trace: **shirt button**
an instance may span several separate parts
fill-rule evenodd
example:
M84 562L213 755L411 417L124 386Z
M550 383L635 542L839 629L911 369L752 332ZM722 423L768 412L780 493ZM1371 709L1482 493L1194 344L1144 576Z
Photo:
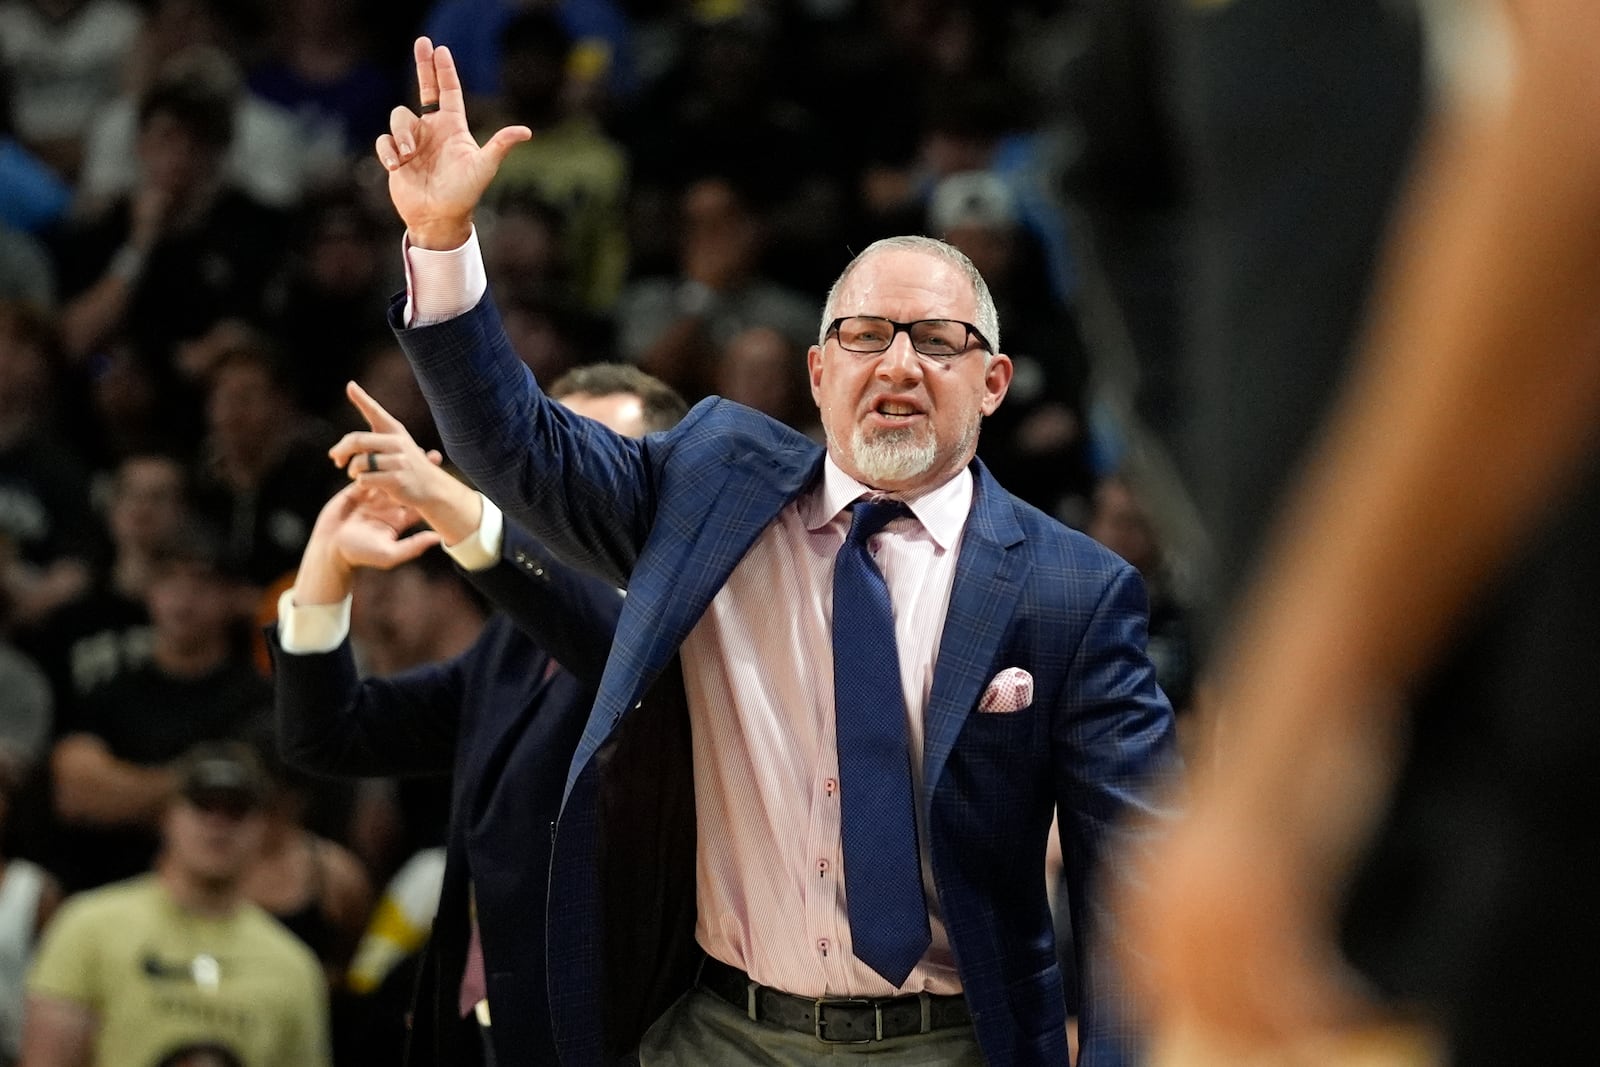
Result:
M827 859L823 858L818 860L817 867L819 875L825 875L829 869L830 865Z
M834 778L829 778L824 781L824 789L827 796L833 796L837 790L837 782Z
M819 950L823 956L827 955L831 943L826 939L820 939L817 944Z

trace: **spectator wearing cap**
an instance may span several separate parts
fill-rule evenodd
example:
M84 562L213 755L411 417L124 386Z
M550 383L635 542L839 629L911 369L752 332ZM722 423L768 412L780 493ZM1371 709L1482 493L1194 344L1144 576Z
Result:
M237 638L237 579L223 565L215 538L195 528L158 557L145 595L152 625L150 661L121 674L88 695L74 715L63 724L51 757L55 814L63 826L52 842L60 852L50 860L70 889L90 888L146 870L157 847L159 821L178 775L172 763L197 742L246 736L270 701L270 686L258 675Z
M222 1060L258 1067L325 1067L330 1062L325 984L313 953L242 893L242 879L259 851L265 826L266 783L252 751L242 743L209 743L190 749L173 773L174 788L160 805L163 849L153 872L71 898L47 928L29 978L22 1061L34 1067L189 1062L177 1057L206 1046L222 1052Z
M1005 180L991 171L975 170L953 173L935 184L928 206L928 230L965 252L986 279L1005 330L1015 373L1004 405L986 420L978 454L1013 493L1072 526L1081 526L1086 519L1094 478L1090 463L1085 396L1089 374L1088 355L1075 314L1055 297L1048 280L1044 249L1021 221L1016 197Z

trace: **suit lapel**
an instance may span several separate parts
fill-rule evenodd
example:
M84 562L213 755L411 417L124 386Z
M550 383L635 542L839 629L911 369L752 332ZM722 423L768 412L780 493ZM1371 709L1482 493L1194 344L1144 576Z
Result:
M767 455L750 452L735 462L719 492L704 501L705 519L682 555L681 567L673 577L677 594L667 601L653 654L646 664L647 678L652 678L677 650L759 535L771 524L778 514L814 478L824 456L820 449L810 452L796 450Z
M680 542L681 550L670 556L655 557L635 570L597 700L568 776L564 804L581 773L615 729L627 710L637 706L651 683L672 658L736 566L779 512L815 478L825 453L815 446L766 454L751 452L729 461L727 478L705 488L681 522L695 522L695 535Z
M956 739L995 668L997 653L1021 590L1025 571L1024 553L1016 550L1024 538L1010 499L979 461L974 463L974 501L962 542L924 726L924 798L931 796Z

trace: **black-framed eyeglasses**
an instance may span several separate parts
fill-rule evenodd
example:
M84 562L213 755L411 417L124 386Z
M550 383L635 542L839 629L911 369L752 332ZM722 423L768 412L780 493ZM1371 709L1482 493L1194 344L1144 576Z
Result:
M964 321L947 319L927 319L910 322L900 322L877 316L848 316L835 319L825 332L825 337L836 337L842 349L859 354L876 354L888 350L898 332L905 332L917 354L941 362L950 362L971 350L973 340L984 351L993 353L993 347L976 327Z

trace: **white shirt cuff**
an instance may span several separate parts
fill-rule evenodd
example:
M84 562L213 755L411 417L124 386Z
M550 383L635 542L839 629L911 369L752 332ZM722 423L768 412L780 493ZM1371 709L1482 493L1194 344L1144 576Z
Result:
M301 655L331 652L339 647L349 634L352 600L350 596L335 604L297 605L294 601L292 587L280 595L278 603L278 642L285 653Z
M479 493L483 511L480 524L476 531L455 545L445 545L444 550L456 563L469 572L487 570L500 562L504 541L504 525L503 514L494 503Z
M457 249L440 251L419 248L411 245L408 235L403 238L403 256L405 265L407 292L404 321L411 328L433 325L459 316L471 310L479 303L487 289L487 277L476 230L474 226L467 241Z

